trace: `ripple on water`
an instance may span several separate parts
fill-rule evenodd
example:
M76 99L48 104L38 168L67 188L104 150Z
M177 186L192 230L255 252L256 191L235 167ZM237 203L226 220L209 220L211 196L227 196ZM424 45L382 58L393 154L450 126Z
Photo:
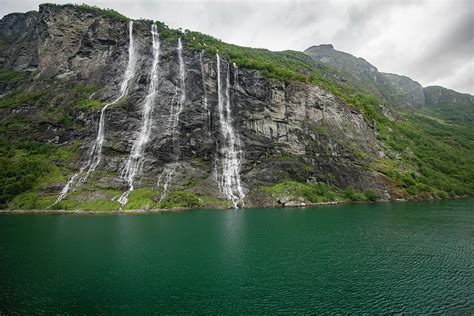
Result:
M83 217L79 216L0 216L0 286L0 313L132 313L162 312L175 313L373 313L427 313L474 314L474 224L473 199L452 201L394 204L348 205L325 208L241 210L237 211L203 211L136 216Z

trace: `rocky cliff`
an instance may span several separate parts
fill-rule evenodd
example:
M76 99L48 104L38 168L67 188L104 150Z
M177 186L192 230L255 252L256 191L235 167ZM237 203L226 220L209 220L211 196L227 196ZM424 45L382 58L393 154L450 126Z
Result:
M259 70L238 67L225 57L196 49L185 35L169 35L171 31L164 24L141 20L130 24L128 20L93 9L74 6L41 5L39 12L6 15L0 22L0 66L6 74L0 84L0 113L4 138L9 147L25 142L47 144L68 153L48 157L52 164L28 189L30 204L26 203L24 192L8 202L11 208L43 208L53 203L53 208L119 208L118 197L131 187L124 174L128 161L137 161L131 194L123 208L190 206L230 207L234 201L236 206L257 206L305 204L309 202L306 193L293 193L298 182L305 188L318 188L334 194L333 199L339 199L348 187L356 193L371 188L381 197L391 197L395 185L375 167L376 162L386 158L375 121L364 115L363 111L317 85L303 82L271 80ZM75 179L70 177L82 172L97 146L101 115L104 123L104 138L97 167ZM124 96L119 98L130 55L131 39L136 56L133 74L128 82ZM235 202L225 188L227 180L241 182L243 193ZM153 51L151 27L156 25L159 36L159 50ZM54 204L67 182L70 186L64 198ZM151 69L157 66L156 88ZM135 150L145 134L139 151ZM146 112L147 101L152 107ZM178 48L178 37L183 49Z

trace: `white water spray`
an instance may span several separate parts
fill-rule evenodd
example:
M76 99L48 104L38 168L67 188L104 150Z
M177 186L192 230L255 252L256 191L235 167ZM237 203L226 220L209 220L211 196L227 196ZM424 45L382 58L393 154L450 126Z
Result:
M211 134L211 128L210 111L208 105L208 98L206 86L206 75L203 62L203 57L204 51L201 51L200 56L200 62L202 78L203 86L203 105L207 115L207 119L209 123L208 133Z
M239 74L238 66L234 63L233 62L234 74L234 91L236 87L239 87L238 80L238 72Z
M230 67L228 64L226 78L225 91L224 91L221 77L220 64L220 56L216 53L217 63L218 108L220 128L223 141L220 147L221 163L222 173L218 182L219 187L228 199L231 200L234 208L238 208L245 196L243 186L242 188L240 177L240 170L241 166L239 157L240 153L237 149L239 147L239 141L235 134L232 124L232 119L230 105L230 99L229 90L230 82L229 78L230 74Z
M134 44L132 30L133 32L133 21L130 21L129 32L130 43L128 52L129 56L127 68L124 76L124 80L122 81L120 91L120 95L112 102L106 105L102 108L99 123L99 128L97 137L93 148L94 150L94 154L89 156L92 158L90 159L91 163L86 175L86 179L90 173L96 169L101 160L102 149L105 137L105 112L108 107L116 103L124 97L127 93L130 80L134 77L136 68L136 54Z
M171 104L170 115L169 120L171 127L172 140L174 152L174 162L170 165L164 168L164 169L158 180L157 186L159 187L162 178L164 178L163 190L160 199L161 202L166 195L177 166L180 157L179 138L179 130L178 128L180 116L186 100L186 70L182 52L183 52L183 47L181 38L179 38L177 47L179 67L179 79L178 86L179 100L175 109L174 98Z
M143 163L145 146L149 140L152 124L152 119L151 121L158 85L158 68L160 48L159 36L156 25L154 23L151 28L153 55L153 60L150 75L150 81L149 90L144 102L142 115L141 126L138 137L134 141L131 152L122 173L122 178L127 182L129 187L128 190L119 197L118 201L123 207L128 201L129 194L134 190L134 182L136 175L140 173Z
M175 143L179 134L177 129L179 122L180 115L183 109L184 104L186 100L186 92L185 79L186 73L185 66L182 54L183 46L182 47L181 37L178 40L177 53L178 51L179 71L179 99L176 109L173 102L171 105L171 112L170 117L173 140L173 143Z
M102 149L105 137L105 112L107 108L119 101L127 95L130 81L134 77L136 69L136 51L133 36L133 21L129 21L129 37L128 60L127 67L122 80L120 88L120 94L111 102L105 105L101 110L97 136L95 141L89 152L87 162L80 167L80 170L71 177L61 191L59 196L55 202L47 208L49 208L56 204L65 198L67 194L77 180L79 184L86 181L91 172L95 171L101 160Z

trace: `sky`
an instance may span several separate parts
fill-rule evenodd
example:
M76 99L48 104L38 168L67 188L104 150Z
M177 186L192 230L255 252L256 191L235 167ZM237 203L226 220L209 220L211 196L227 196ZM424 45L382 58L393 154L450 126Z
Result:
M315 0L311 1L269 0L186 0L82 0L77 2L108 8L112 8L131 18L144 18L163 21L171 27L193 30L208 34L233 44L277 50L289 49L302 51L311 46L322 44L333 44L335 49L346 52L365 59L381 71L405 75L419 82L424 86L439 85L459 91L474 94L474 0ZM43 2L70 3L75 0L0 0L0 16L13 12L25 12L31 10L38 10L38 5Z

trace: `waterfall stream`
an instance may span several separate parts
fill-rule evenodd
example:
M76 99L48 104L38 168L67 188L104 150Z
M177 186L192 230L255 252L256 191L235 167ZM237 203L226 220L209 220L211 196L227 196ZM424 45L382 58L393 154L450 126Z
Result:
M129 194L134 190L134 182L136 175L140 173L144 159L144 152L145 146L149 140L152 124L152 114L156 97L158 85L158 70L160 47L159 35L157 31L157 27L154 23L151 28L153 55L153 60L150 72L150 79L149 90L144 102L142 112L141 126L138 137L134 141L131 152L121 175L123 179L127 182L129 187L128 190L119 197L118 201L123 207L128 201Z
M133 26L133 21L130 21L129 32L130 43L128 52L129 56L127 68L122 83L121 82L120 94L114 101L106 105L102 108L99 123L99 128L98 133L93 149L93 154L90 155L90 166L86 174L86 178L90 173L96 169L101 160L101 156L103 144L105 137L105 112L108 107L116 103L124 97L127 93L130 80L134 77L136 69L136 55L132 32Z
M208 98L206 86L206 74L204 66L203 59L204 51L201 51L200 56L200 60L201 72L203 88L203 103L204 109L206 112L207 117L208 125L208 134L211 135L211 125L210 110L208 106ZM203 117L203 119L206 119L206 117Z
M102 149L105 137L105 113L108 107L116 103L126 96L128 92L131 79L135 76L136 68L136 61L137 59L133 36L133 21L129 21L129 37L128 60L127 66L120 87L120 93L113 101L103 106L101 110L97 136L94 143L89 152L87 161L80 167L80 170L71 177L61 191L59 196L55 202L47 208L49 208L56 204L65 198L67 194L76 181L81 184L86 181L91 172L95 171L101 160Z
M180 156L179 132L179 128L178 128L180 116L186 100L186 69L183 57L183 47L181 39L179 37L177 49L179 68L179 76L177 93L179 93L179 99L176 107L174 102L171 102L171 105L169 121L171 131L174 155L174 162L164 168L158 179L157 186L160 186L162 178L164 178L163 186L163 190L161 194L160 201L163 200L166 195L177 166Z
M236 136L232 124L232 118L230 104L229 85L230 87L230 65L228 64L227 69L225 87L222 81L221 74L221 67L220 56L216 53L217 65L217 73L218 105L219 120L222 139L223 141L219 149L221 160L220 162L222 171L220 175L220 179L216 176L221 191L223 192L227 199L231 200L234 208L238 208L245 196L244 190L241 183L240 176L240 170L241 166L240 159L239 140Z
M176 109L172 103L170 118L171 124L171 130L173 139L174 149L179 151L179 147L180 146L176 147L176 143L179 136L178 126L179 122L180 115L183 109L183 106L186 100L186 88L185 81L186 71L184 62L182 54L183 48L181 38L178 39L178 44L177 48L179 65L179 99Z

